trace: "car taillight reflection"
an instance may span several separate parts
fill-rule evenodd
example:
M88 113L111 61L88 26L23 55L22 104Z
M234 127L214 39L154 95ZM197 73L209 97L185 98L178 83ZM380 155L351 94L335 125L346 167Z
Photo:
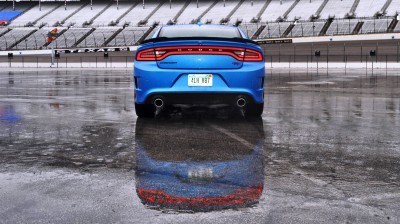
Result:
M200 210L204 209L209 206L216 206L229 207L237 205L242 207L243 206L249 206L257 203L261 195L263 190L263 185L258 186L250 187L239 189L232 193L228 195L216 197L181 197L170 195L164 192L165 191L146 189L137 189L137 193L143 202L147 204L160 206L165 207L175 207L188 208L193 209Z

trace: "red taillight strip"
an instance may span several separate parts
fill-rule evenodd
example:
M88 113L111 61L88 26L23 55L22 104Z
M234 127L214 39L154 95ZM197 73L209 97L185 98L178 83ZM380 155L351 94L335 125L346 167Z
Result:
M161 190L148 189L144 189L138 188L137 191L138 195L143 201L152 203L156 204L169 205L178 205L201 206L229 205L238 205L243 204L247 202L254 201L258 201L261 196L263 189L262 185L240 189L239 189L228 195L223 196L207 197L185 197L175 196L168 194Z
M152 49L146 49L141 51L137 53L136 58L137 61L147 61L162 60L169 56L174 55L194 55L198 54L207 55L227 55L232 57L240 61L262 61L263 57L262 53L258 51L249 49L232 47L212 46L177 46L175 47L163 47Z

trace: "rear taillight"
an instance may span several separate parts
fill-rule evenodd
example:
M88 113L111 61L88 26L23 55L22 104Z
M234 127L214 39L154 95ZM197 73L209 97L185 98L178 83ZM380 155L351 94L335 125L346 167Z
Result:
M150 48L151 49L147 49L137 52L136 56L136 60L139 61L155 61L156 59L154 49Z
M261 52L254 50L249 49L232 47L210 46L179 46L177 47L164 47L152 49L146 49L138 52L136 56L136 61L149 61L162 60L169 56L174 55L227 55L232 57L240 61L250 61L254 62L263 60L263 56Z

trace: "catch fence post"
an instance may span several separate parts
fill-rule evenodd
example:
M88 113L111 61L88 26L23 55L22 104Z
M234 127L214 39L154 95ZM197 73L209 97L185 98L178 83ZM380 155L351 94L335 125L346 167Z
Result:
M388 57L386 54L386 78L387 76L388 70L387 72L388 68Z

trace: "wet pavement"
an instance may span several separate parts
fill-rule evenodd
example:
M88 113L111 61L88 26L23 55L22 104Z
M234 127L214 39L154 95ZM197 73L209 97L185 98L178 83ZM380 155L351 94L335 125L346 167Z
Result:
M279 71L269 75L265 94L266 102L263 117L259 119L246 119L226 111L204 110L190 110L163 116L156 119L138 119L134 112L132 83L130 71L25 71L0 72L0 223L194 223L400 223L400 191L400 76L378 74L371 76L355 73L330 72L329 76Z

